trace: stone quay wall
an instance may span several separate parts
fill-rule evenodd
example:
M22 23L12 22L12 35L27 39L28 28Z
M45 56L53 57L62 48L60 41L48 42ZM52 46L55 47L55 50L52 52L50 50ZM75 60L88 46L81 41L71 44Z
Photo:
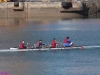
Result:
M49 17L64 18L69 18L82 17L86 16L87 17L100 17L100 1L95 2L97 1L73 1L72 1L70 6L69 3L70 2L19 2L19 6L17 7L13 6L15 5L15 2L1 2L0 5L0 17L11 18L15 17L26 18L30 18Z
M83 16L77 13L73 13L74 11L78 11L78 12L82 10L82 8L81 4L77 5L75 5L75 2L73 2L72 7L69 9L67 9L63 8L62 2L19 2L19 6L17 7L14 6L14 2L4 2L6 3L2 2L4 3L0 3L0 17L9 17L7 18L12 17L18 17L29 18L33 17L31 18L36 17L79 17ZM72 13L70 13L71 10Z

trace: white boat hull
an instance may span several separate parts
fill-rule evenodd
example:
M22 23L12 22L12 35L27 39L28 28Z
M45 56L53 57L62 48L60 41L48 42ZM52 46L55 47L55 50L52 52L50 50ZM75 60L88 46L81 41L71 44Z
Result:
M59 48L41 48L37 49L39 48L27 49L23 49L13 48L0 50L0 52L12 52L25 51L37 51L41 50L42 51L55 50L66 50L71 49L69 50L80 49L84 50L82 49L93 48L100 48L100 46L81 46L79 47L71 47Z
M0 52L11 52L24 51L37 51L41 50L42 51L55 50L62 50L75 49L81 49L81 47L67 47L65 48L43 48L37 49L39 48L35 49L37 48L33 49L23 49L13 48L0 50Z

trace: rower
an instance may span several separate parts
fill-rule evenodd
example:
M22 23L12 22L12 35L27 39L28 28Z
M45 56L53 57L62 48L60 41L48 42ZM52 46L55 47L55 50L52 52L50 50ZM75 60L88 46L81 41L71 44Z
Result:
M52 48L56 48L59 43L56 41L56 38L53 38L51 45Z
M69 40L69 37L66 37L64 41L64 42L63 46L66 47L74 46L73 45L74 43Z
M39 40L36 45L36 48L41 48L46 44L42 43L42 40Z
M20 43L19 48L20 49L27 49L27 48L25 44L24 40Z

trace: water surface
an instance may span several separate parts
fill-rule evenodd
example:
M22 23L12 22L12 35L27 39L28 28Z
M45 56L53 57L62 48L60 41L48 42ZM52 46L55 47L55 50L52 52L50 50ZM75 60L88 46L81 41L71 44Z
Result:
M20 52L8 52L0 53L0 72L9 72L9 75L100 75L99 68L100 70L100 49L98 48L96 49L87 49L83 50L79 49L71 50L67 50L49 51L38 51ZM49 44L50 44L53 38L55 37L57 40L58 41L63 43L63 39L64 40L66 36L69 36L70 38L75 44L76 45L82 46L87 45L100 45L100 23L100 19L69 19L65 20L52 20L40 21L42 20L34 21L28 21L27 23L23 23L23 24L13 22L17 25L10 24L12 25L3 25L3 23L0 27L0 48L3 49L9 49L7 48L18 46L22 40L24 40L29 43L30 46L34 45L39 39L42 39L44 43Z

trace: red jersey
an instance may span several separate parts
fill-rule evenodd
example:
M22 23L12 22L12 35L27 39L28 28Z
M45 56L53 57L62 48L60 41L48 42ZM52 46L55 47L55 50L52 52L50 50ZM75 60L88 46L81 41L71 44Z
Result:
M41 41L37 42L36 46L39 47L40 47L40 42Z
M64 43L69 43L69 41L70 40L66 39L65 38Z
M41 44L39 43L41 42L37 42L37 45Z
M24 43L22 42L19 47L21 49L25 48L24 47Z
M57 47L56 46L56 42L57 41L53 40L51 45L52 45L53 48Z

